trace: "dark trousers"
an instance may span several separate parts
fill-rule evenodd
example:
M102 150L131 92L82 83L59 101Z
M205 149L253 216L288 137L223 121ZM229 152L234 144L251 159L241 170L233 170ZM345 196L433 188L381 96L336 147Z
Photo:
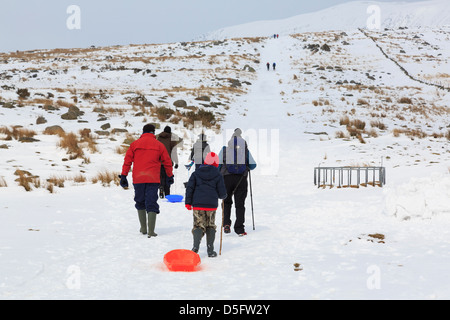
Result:
M161 171L160 175L161 187L163 188L164 194L165 195L170 195L170 186L167 182L167 176L166 172L163 165L162 167L161 165Z
M138 210L146 210L146 212L152 212L159 213L159 206L157 202L158 200L158 191L160 184L158 183L141 183L139 184L133 184L135 192L135 208Z
M231 225L231 209L233 202L233 197L236 211L236 220L234 224L234 231L239 234L245 232L245 202L247 195L248 190L247 177L245 176L241 179L242 175L233 174L231 175L225 175L224 180L227 192L227 197L224 201L224 225ZM234 194L231 193L235 190Z

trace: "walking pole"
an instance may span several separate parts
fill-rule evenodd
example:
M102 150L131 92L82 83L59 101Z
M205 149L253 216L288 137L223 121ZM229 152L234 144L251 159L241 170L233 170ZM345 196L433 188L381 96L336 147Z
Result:
M222 247L222 237L223 231L224 215L224 202L222 199L222 205L221 203L222 211L222 221L221 225L220 242L220 246L219 255L221 255Z
M252 215L253 229L254 231L255 229L254 215L253 204L252 190L251 175L250 170L248 171L249 175L250 189L251 206L252 211Z

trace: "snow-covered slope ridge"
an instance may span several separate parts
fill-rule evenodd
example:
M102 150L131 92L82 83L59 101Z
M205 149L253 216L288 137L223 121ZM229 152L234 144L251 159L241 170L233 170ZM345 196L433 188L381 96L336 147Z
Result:
M450 25L450 1L446 0L434 0L410 3L400 2L391 3L371 1L356 1L334 6L320 11L294 16L290 18L279 20L258 21L235 26L228 27L207 33L198 37L197 40L216 39L220 39L247 36L267 36L273 34L291 34L303 32L333 30L348 30L367 27L367 22L371 23L379 12L379 29L389 28L408 27L412 28L421 26L436 27L446 25Z

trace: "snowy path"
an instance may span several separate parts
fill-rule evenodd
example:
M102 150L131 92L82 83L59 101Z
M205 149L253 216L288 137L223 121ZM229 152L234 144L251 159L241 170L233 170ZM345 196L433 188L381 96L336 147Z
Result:
M425 220L400 221L383 213L385 202L383 190L379 188L336 190L319 190L313 186L313 169L327 153L337 150L351 153L348 142L324 141L305 133L306 121L287 115L290 107L283 98L284 84L292 77L290 55L303 53L290 51L293 38L268 39L261 51L261 67L248 95L240 97L222 128L229 133L238 126L250 136L250 149L258 161L258 168L252 174L255 221L256 228L252 231L250 197L247 202L246 225L248 236L224 235L222 255L214 259L207 258L204 240L200 249L202 270L194 273L170 273L162 265L165 252L178 248L190 249L192 245L192 216L181 203L160 202L161 212L157 219L156 238L149 239L139 234L137 214L134 209L133 190L92 185L58 189L56 194L50 196L42 189L28 193L25 202L22 189L16 193L14 187L2 191L0 238L0 298L5 299L293 299L445 299L450 297L450 291L445 275L450 266L450 231L448 218L444 215ZM186 170L180 168L175 171L176 183L172 190L176 193L183 193L182 183L187 177ZM385 243L379 243L367 234L385 234ZM266 71L266 61L277 63L277 71ZM300 263L302 270L294 271L294 263ZM218 232L215 245L218 251L220 236ZM269 152L263 148L268 145L272 148ZM222 144L215 143L216 152ZM220 218L216 218L216 224L220 227ZM123 163L116 163L117 171ZM389 176L392 181L399 177Z

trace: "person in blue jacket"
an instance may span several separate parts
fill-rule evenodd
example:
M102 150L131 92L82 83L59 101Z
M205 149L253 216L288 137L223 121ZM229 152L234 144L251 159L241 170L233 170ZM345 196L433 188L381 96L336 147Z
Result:
M227 195L223 177L218 171L219 161L219 157L214 152L210 152L206 156L203 164L193 172L186 186L185 205L188 210L193 210L193 227L192 231L193 237L193 247L191 251L198 252L202 237L206 234L207 251L208 257L216 257L217 254L214 250L214 244L216 229L215 220L215 216L218 205L218 199L225 199Z
M245 231L245 202L248 191L248 184L247 179L249 170L254 170L256 167L256 163L251 154L248 148L247 143L241 136L242 132L240 128L236 128L227 146L223 147L219 154L220 163L219 168L220 173L224 176L224 180L228 195L224 202L224 216L223 221L225 233L230 233L231 223L231 208L234 201L236 212L236 220L234 224L234 231L240 236L248 235Z

